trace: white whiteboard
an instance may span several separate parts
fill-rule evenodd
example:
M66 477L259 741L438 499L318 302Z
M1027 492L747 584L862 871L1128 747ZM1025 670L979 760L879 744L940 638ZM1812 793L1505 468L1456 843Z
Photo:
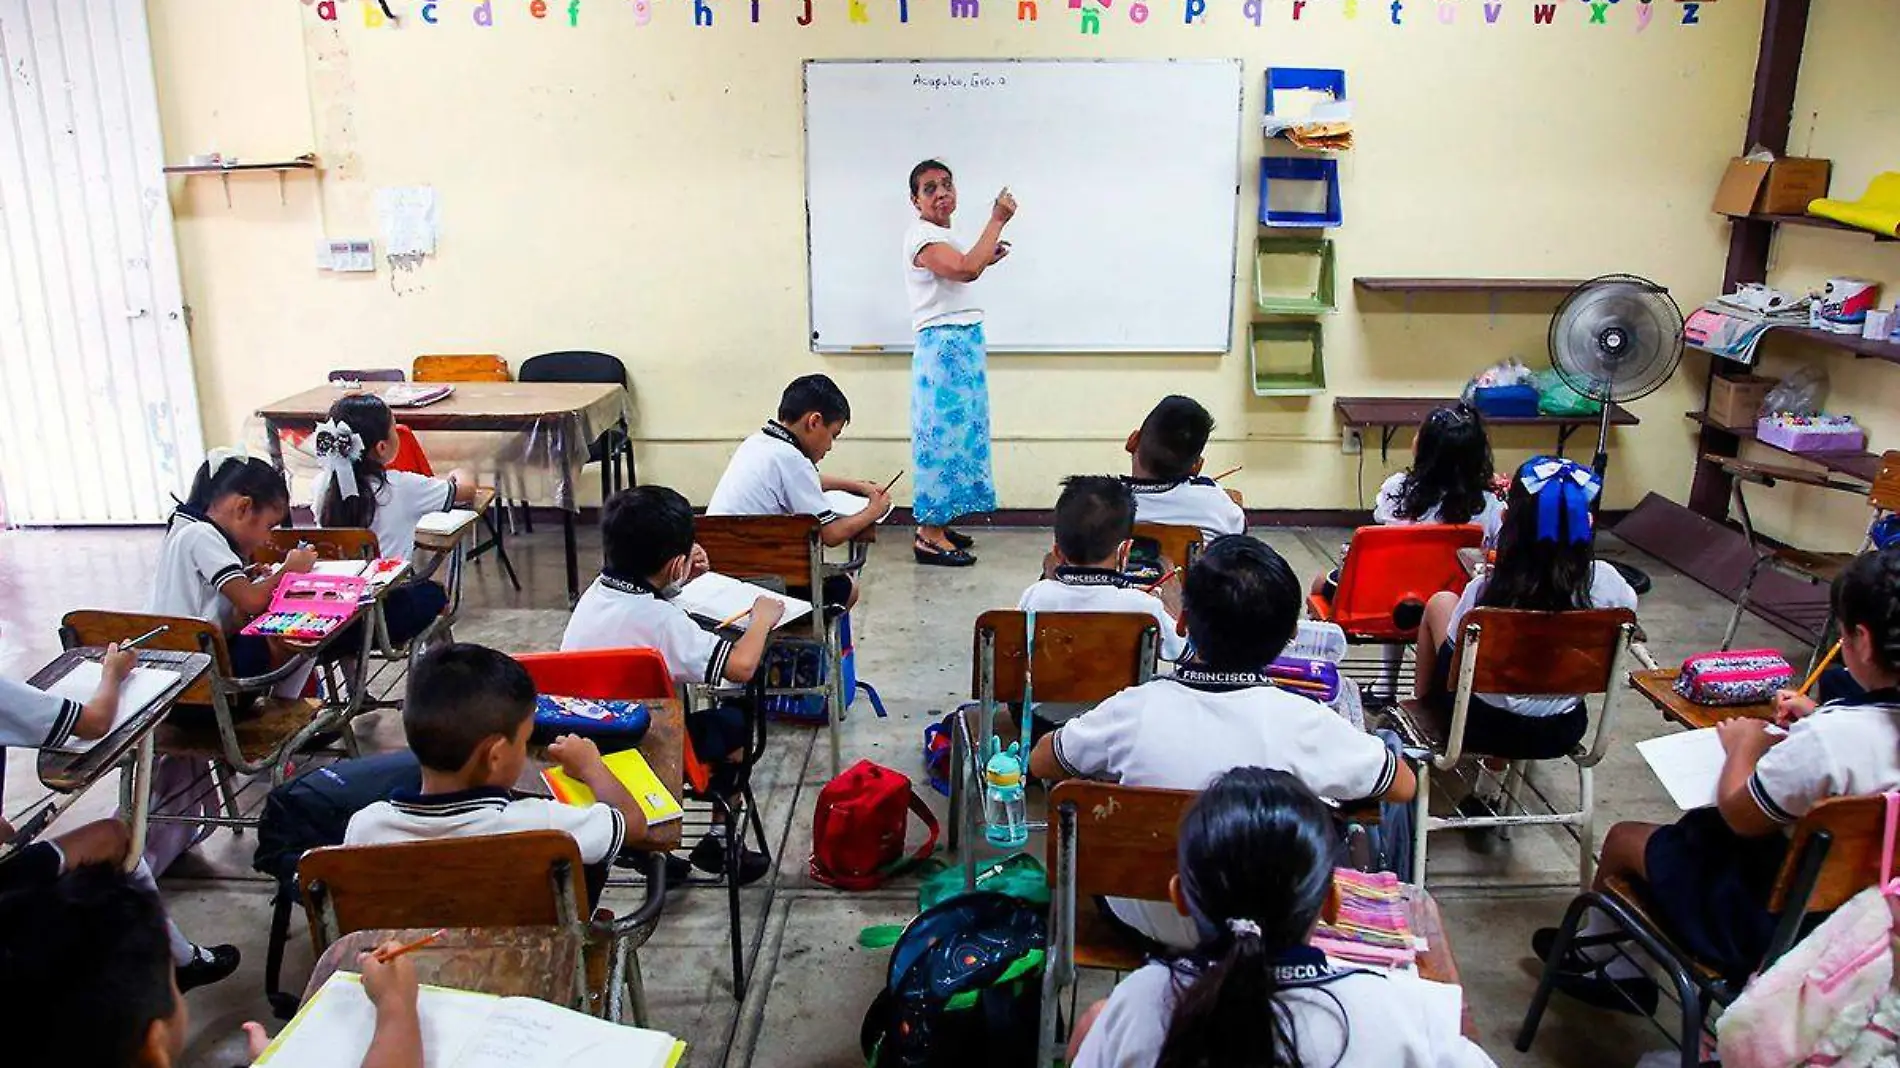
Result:
M905 183L911 167L929 157L952 167L960 197L952 228L966 247L980 235L996 192L1007 184L1021 206L1005 233L1012 254L976 283L992 352L1226 352L1231 346L1239 180L1242 81L1239 61L807 61L804 71L811 329L814 352L909 351L913 344L902 254L903 234L916 216Z

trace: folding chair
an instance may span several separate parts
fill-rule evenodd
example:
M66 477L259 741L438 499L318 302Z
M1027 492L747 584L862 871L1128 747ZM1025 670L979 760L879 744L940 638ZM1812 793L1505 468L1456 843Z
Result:
M1128 972L1143 966L1144 955L1102 910L1097 899L1111 897L1166 902L1170 880L1177 871L1177 839L1180 820L1198 795L1195 791L1153 789L1071 779L1056 786L1049 799L1056 827L1047 849L1052 901L1039 1030L1038 1068L1057 1064L1061 1059L1059 1012L1061 993L1066 986L1074 997L1077 969L1086 968Z
M592 351L563 351L546 353L529 358L520 365L518 380L524 382L572 382L617 384L625 388L630 387L625 366L616 356ZM620 465L623 458L626 465L626 486L638 485L629 429L624 421L618 421L589 445L588 463L599 463L601 470L601 498L603 502L621 487Z
M1764 566L1812 583L1832 583L1858 554L1872 546L1872 524L1900 509L1900 450L1884 452L1878 472L1866 496L1874 514L1867 537L1856 553L1813 551L1786 547L1762 549L1744 495L1744 485L1751 481L1770 487L1779 479L1798 480L1804 474L1764 465L1733 462L1722 465L1731 475L1737 515L1753 559L1740 590L1726 628L1721 648L1729 650L1749 602L1753 586ZM1831 607L1820 626L1810 663L1810 669L1830 645L1835 622ZM1822 488L1840 488L1838 483L1822 479Z
M1678 1038L1682 1068L1697 1068L1701 1061L1701 1039L1709 1008L1731 1004L1745 985L1681 949L1656 919L1641 882L1618 878L1576 896L1566 913L1515 1042L1518 1051L1529 1052L1549 1000L1557 971L1572 947L1633 943L1668 973L1682 1010ZM1885 797L1836 797L1821 802L1797 823L1768 905L1778 919L1769 947L1755 973L1774 963L1807 932L1807 920L1832 911L1880 879L1886 808ZM1581 939L1577 936L1586 914L1593 909L1610 919L1620 932Z
M949 847L961 855L967 889L974 889L982 791L981 779L990 737L1033 743L1033 731L1008 720L998 723L999 705L1037 702L1092 704L1153 679L1159 647L1159 628L1152 616L1136 613L1030 613L1014 610L984 612L973 626L972 693L976 706L958 709L952 744L950 780ZM1024 724L1033 712L1024 706Z
M588 917L580 854L573 836L557 831L536 831L498 835L448 838L396 844L324 847L304 854L297 875L316 953L345 935L362 930L413 928L541 926L583 930L586 939L579 977L595 1012L614 1022L645 1025L648 1019L645 992L636 950L651 936L664 903L664 864L659 855L649 857L649 896L638 911L620 919L603 909Z
M1575 611L1552 613L1478 607L1465 616L1453 655L1458 685L1448 726L1416 699L1399 702L1394 720L1407 745L1429 751L1431 767L1419 775L1415 801L1415 845L1411 883L1424 887L1428 832L1444 829L1552 825L1577 828L1579 887L1588 889L1594 872L1594 768L1602 758L1615 721L1615 693L1623 681L1623 660L1637 631L1636 615L1626 609ZM1474 693L1561 697L1602 696L1594 733L1563 756L1577 768L1579 809L1560 812L1528 779L1526 760L1512 760L1504 776L1502 812L1476 817L1438 817L1430 815L1431 769L1451 773L1467 755L1485 755L1466 748L1464 734ZM1547 812L1512 814L1520 789L1535 793Z
M1336 623L1345 631L1350 645L1380 645L1383 655L1380 696L1396 702L1405 647L1415 643L1427 600L1440 591L1462 592L1469 580L1457 551L1482 546L1482 530L1474 525L1419 524L1406 526L1369 526L1356 529L1341 568L1337 590L1331 600L1317 594L1308 598L1308 615L1313 619Z

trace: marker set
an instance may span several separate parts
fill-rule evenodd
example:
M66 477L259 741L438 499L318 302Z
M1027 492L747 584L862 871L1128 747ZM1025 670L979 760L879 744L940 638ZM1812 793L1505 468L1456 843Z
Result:
M278 637L299 641L315 641L326 637L353 619L366 586L364 578L311 573L287 576L281 582L273 597L270 609L241 630L243 634Z

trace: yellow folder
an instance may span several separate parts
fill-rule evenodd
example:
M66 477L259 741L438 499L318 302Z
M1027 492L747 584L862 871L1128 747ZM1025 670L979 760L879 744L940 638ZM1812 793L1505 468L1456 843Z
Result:
M660 782L648 763L637 749L627 749L604 757L604 764L638 801L650 827L683 818L683 810L680 804ZM554 798L571 806L586 807L595 804L597 799L592 790L557 767L550 767L542 775Z

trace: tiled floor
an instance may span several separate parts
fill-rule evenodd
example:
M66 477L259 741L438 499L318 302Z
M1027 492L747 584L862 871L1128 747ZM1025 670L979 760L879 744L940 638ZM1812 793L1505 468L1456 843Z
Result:
M814 796L830 774L828 747L815 731L776 727L756 782L779 861L775 875L742 894L746 947L755 978L742 1005L732 999L724 892L692 890L673 898L655 940L641 952L656 1024L689 1040L691 1066L859 1066L858 1023L883 977L884 953L858 949L856 935L866 925L901 922L915 912L915 886L904 882L871 894L848 895L814 885L806 870ZM1575 846L1553 833L1522 832L1493 857L1468 852L1455 834L1433 837L1431 885L1440 899L1486 1048L1502 1065L1626 1065L1663 1042L1645 1023L1566 1004L1556 1005L1532 1054L1517 1054L1510 1043L1534 982L1527 942L1534 927L1556 922L1575 877ZM963 571L916 568L901 556L902 539L875 552L855 621L860 677L878 686L890 715L882 720L857 703L843 729L844 763L867 757L918 777L922 728L967 693L969 627L981 610L1013 604L1048 545L1047 531L1009 530L983 533L980 566ZM24 677L56 653L58 616L73 607L138 608L145 597L156 531L77 531L0 533L0 672ZM244 967L231 980L191 994L194 1029L188 1064L223 1067L241 1060L234 1037L242 1020L268 1018L261 980L271 887L249 867L255 838L222 833L180 862L162 883L170 909L185 929L204 941L234 941L245 951ZM560 534L543 531L510 542L525 590L511 591L491 561L473 569L459 637L518 652L554 648L565 620ZM1669 801L1634 751L1633 742L1671 729L1637 700L1624 699L1613 748L1598 771L1599 829L1622 818L1669 818ZM1640 610L1656 656L1665 661L1718 645L1727 603L1651 560L1656 585ZM1329 568L1344 531L1288 529L1265 534L1303 576ZM5 812L18 813L40 795L27 753L12 754ZM1743 643L1784 647L1796 659L1807 652L1752 619L1744 624ZM384 746L400 743L397 717L387 712L364 724L364 736ZM310 949L300 934L293 942L286 977L295 987L310 964ZM109 810L113 793L102 788L75 809L75 819ZM610 890L608 904L627 906L639 891ZM1088 991L1105 990L1107 977L1090 976ZM1553 774L1551 789L1575 789Z

